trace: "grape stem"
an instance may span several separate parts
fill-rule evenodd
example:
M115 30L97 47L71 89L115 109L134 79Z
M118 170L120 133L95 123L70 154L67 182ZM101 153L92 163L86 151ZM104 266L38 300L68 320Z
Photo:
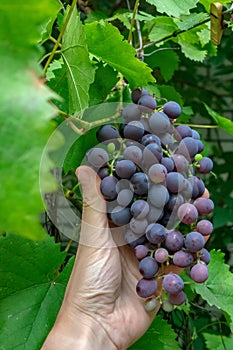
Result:
M134 25L134 23L137 11L139 4L139 0L136 0L135 3L134 7L133 14L131 22L130 29L128 37L128 43L131 43L132 41L132 33Z
M219 126L217 125L210 125L194 124L185 124L188 126L198 128L219 128ZM175 123L175 125L179 126L180 125L184 125L181 123Z

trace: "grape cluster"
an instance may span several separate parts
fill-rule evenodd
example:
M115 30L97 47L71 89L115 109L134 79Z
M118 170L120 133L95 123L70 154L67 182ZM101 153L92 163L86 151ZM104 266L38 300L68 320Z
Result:
M214 205L208 194L201 176L210 173L213 167L212 159L200 155L204 148L199 133L188 126L182 124L175 127L175 120L181 115L181 108L179 104L173 101L166 102L163 106L157 108L157 102L146 90L137 89L132 92L132 103L126 106L122 111L124 122L118 127L111 125L104 125L97 131L97 136L100 146L90 149L86 155L87 163L95 169L101 179L100 191L107 202L107 210L109 219L115 226L125 226L125 242L132 247L139 262L139 271L143 277L137 282L136 290L139 296L146 299L145 308L150 311L155 308L157 301L161 302L165 310L177 305L181 305L187 299L182 278L175 271L179 268L185 268L192 280L198 283L206 282L208 275L207 266L210 260L210 255L204 247L206 236L210 235L213 230L212 223L204 217L213 211Z

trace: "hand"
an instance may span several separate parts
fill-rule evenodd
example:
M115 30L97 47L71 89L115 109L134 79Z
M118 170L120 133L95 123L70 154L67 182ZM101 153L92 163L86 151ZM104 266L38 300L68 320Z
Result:
M42 349L80 349L108 349L125 349L142 336L151 323L159 308L149 313L144 310L144 300L138 297L136 293L136 282L141 278L138 268L138 261L135 256L133 249L125 245L117 246L108 223L106 213L106 204L99 191L100 180L94 171L86 166L78 167L76 174L82 186L83 196L83 211L80 241L73 270L68 284L63 303L56 322Z

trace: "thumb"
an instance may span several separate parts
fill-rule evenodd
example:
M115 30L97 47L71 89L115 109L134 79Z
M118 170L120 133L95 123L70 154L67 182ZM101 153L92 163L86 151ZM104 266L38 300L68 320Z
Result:
M82 190L83 204L82 219L82 223L79 242L83 245L94 247L102 247L106 245L106 243L109 248L109 243L112 242L110 230L108 225L108 221L106 213L106 203L100 191L100 179L94 170L87 166L79 166L76 171L76 175L81 185Z

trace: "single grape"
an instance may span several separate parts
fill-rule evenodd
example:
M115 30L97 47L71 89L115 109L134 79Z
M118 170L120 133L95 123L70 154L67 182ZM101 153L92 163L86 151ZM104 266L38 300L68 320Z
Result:
M115 225L119 226L123 226L129 223L131 218L131 214L129 208L126 207L116 206L109 215L110 218Z
M100 190L102 194L106 200L112 200L116 199L117 195L116 189L116 185L118 181L114 176L107 176L103 178L100 184Z
M156 143L151 143L146 146L143 151L143 165L147 168L154 164L159 163L162 157L163 153L161 146Z
M107 167L103 167L99 169L97 175L98 173L98 176L102 179L105 177L109 176L109 168Z
M131 96L131 100L132 98L133 103L137 104L138 102L138 101L142 95L142 90L138 88L136 88L136 89L132 91Z
M184 242L184 238L180 231L174 229L170 231L169 231L166 236L165 244L166 248L172 252L174 252L180 250L183 246Z
M148 95L142 95L138 101L138 105L140 105L148 108L152 110L155 110L157 108L157 104L155 100L152 96Z
M212 233L213 229L213 225L209 220L203 219L204 220L200 220L197 224L197 231L201 233L204 236L210 235Z
M86 154L86 159L89 164L97 168L103 167L104 166L108 163L109 159L108 153L104 150L104 149L97 147L89 150Z
M172 305L176 305L178 306L183 304L187 299L187 298L186 294L182 291L177 294L169 294L168 299L168 303L169 301Z
M161 184L153 184L150 188L149 190L148 197L152 205L158 208L163 208L168 201L169 199L169 194L167 188Z
M173 160L175 169L178 172L182 173L186 173L188 171L189 167L189 163L185 157L183 155L179 154L173 154L171 158Z
M157 289L157 281L154 279L145 279L143 278L139 280L136 286L136 291L139 296L143 298L147 298L153 296Z
M148 176L144 173L140 172L136 172L131 178L130 181L133 187L134 191L135 194L140 195L147 195L148 191Z
M190 224L196 221L198 217L198 212L196 208L193 204L188 203L184 203L178 208L178 212L177 212L179 220L183 223L188 224Z
M161 164L154 164L149 168L148 173L149 178L153 183L157 184L163 182L164 182L165 179L167 174L167 170L166 167Z
M197 231L193 231L193 232L188 233L185 238L185 246L189 251L193 253L198 251L202 249L204 247L205 241L204 237L198 232Z
M184 125L180 125L176 127L174 131L174 136L177 141L179 141L186 137L192 137L192 129L188 126Z
M117 201L120 206L126 207L132 202L133 198L133 192L131 190L127 189L124 189L120 191L119 192L117 196Z
M156 143L157 145L161 146L161 142L159 137L153 134L147 134L143 136L141 140L141 144L146 147L148 145L152 143Z
M179 117L181 113L181 107L177 102L173 101L168 101L170 102L166 102L163 107L163 112L167 114L170 119L175 119Z
M160 134L160 138L161 142L164 147L169 149L172 148L173 144L174 144L174 140L172 136L169 132L167 132L163 134Z
M175 172L171 172L167 174L166 178L166 182L167 188L171 193L175 193L175 194L180 192L185 189L186 180L182 174Z
M156 112L150 116L149 121L149 125L153 133L157 135L166 133L168 130L170 126L170 121L166 114L162 112Z
M198 149L198 153L201 153L204 149L204 145L202 141L201 140L197 140Z
M200 140L200 135L196 130L192 129L192 137L197 140Z
M182 291L184 287L184 283L182 279L179 275L172 273L169 274L164 276L162 284L163 288L169 293L174 294L176 294Z
M136 171L136 167L134 163L130 160L123 160L125 159L121 160L116 163L115 170L116 174L121 178L125 178L127 179L131 178L131 177Z
M138 235L144 234L146 229L148 225L148 223L147 219L144 219L146 218L140 220L133 217L133 219L132 217L130 221L129 225L130 223L130 229L136 234L140 234Z
M191 266L191 265L194 261L194 259L191 253L186 251L180 250L179 250L175 252L173 258L173 264L176 266L184 268Z
M133 161L136 164L140 165L140 164L142 160L142 151L138 146L134 145L128 147L123 151L123 155L124 159Z
M210 253L206 250L208 249L202 248L199 255L200 260L202 261L207 265L209 264L210 260Z
M213 211L214 207L214 204L212 200L208 198L197 198L194 202L194 204L199 214L201 214L205 215L209 214Z
M176 153L181 154L187 158L189 160L193 158L198 152L199 154L198 145L198 141L194 139L191 137L186 137L180 141L178 148L176 152Z
M207 266L203 263L201 264L197 264L192 267L190 271L190 276L194 282L195 281L197 283L201 283L205 282L208 278L208 270Z
M161 224L155 223L156 224L151 224L146 228L146 232L145 233L148 240L150 242L153 244L159 244L165 241L167 233L166 232L165 228Z
M174 162L172 158L167 157L163 157L162 159L161 157L160 163L164 166L166 167L167 171L168 172L172 172L174 169Z
M203 157L198 163L197 171L202 174L206 174L210 172L213 168L213 161L208 157Z
M125 138L128 139L136 141L139 141L142 137L144 133L144 128L142 123L136 120L137 121L132 121L125 125L123 132Z
M188 179L192 186L192 199L196 199L202 196L205 190L205 185L203 181L199 178L197 176L193 176Z
M113 139L117 139L119 137L119 133L117 129L117 128L112 125L103 125L103 126L99 128L96 134L97 140L100 142L105 142Z
M139 219L144 219L148 215L149 211L150 208L148 203L145 200L139 199L132 204L130 209L133 216L135 218L141 220Z
M165 263L168 259L169 255L168 251L164 248L158 248L155 252L154 257L157 262L161 263Z
M134 104L129 104L124 108L122 112L122 116L124 117L126 122L129 123L131 121L139 120L141 116L141 112L139 106L138 106Z
M156 298L154 297L151 298L146 300L145 303L145 310L149 312L152 311L154 311L156 309L158 302Z
M202 155L198 153L198 154L195 155L194 160L197 162L201 161L203 157Z
M175 211L176 212L180 206L184 203L184 199L182 195L180 194L171 194L167 203L166 206L167 209L172 212L173 211Z
M148 256L142 259L139 264L139 270L143 277L147 279L153 278L156 273L157 273L159 268L158 264L154 258Z
M167 300L163 300L162 303L162 309L166 312L172 312L174 308L172 304Z
M148 249L145 245L139 244L141 245L138 245L134 248L135 254L137 258L138 259L140 260L144 258L148 255Z

